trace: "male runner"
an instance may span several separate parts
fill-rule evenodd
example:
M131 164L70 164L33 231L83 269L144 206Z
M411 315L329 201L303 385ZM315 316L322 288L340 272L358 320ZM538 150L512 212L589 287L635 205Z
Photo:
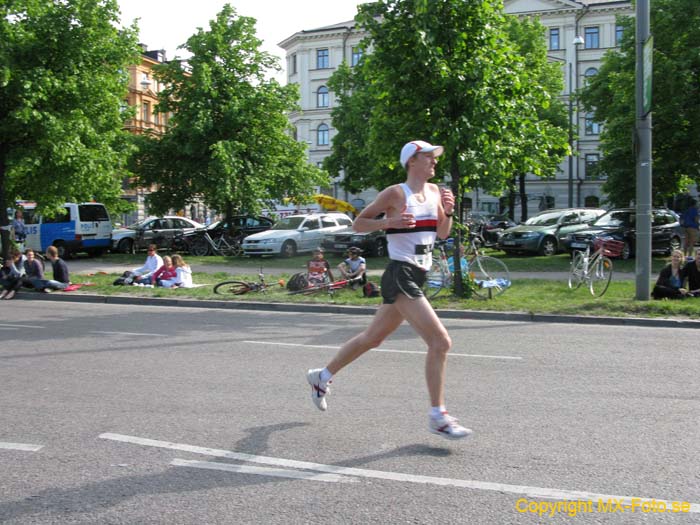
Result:
M450 233L454 203L453 193L427 181L434 177L437 160L445 148L422 141L412 141L403 146L399 160L407 172L406 182L385 188L355 219L353 227L356 232L369 232L382 229L386 230L390 262L381 279L382 305L367 329L344 344L324 369L312 369L307 372L307 379L312 389L312 398L316 406L324 412L327 408L328 385L335 374L367 351L380 345L384 339L397 329L405 318L428 346L425 368L426 381L431 404L429 419L429 431L448 438L464 438L473 432L458 424L457 420L449 415L445 407L444 390L447 354L452 342L446 330L423 293L422 288L432 261L432 250L436 236L445 239ZM384 219L374 219L384 211Z

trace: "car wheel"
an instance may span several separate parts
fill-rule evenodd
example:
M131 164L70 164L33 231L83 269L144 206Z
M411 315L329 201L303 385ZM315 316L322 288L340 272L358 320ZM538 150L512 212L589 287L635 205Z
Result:
M545 256L554 256L557 252L557 243L555 238L551 237L545 237L540 245L539 254Z
M631 246L629 242L628 241L624 241L624 245L622 249L620 257L622 260L626 260L630 259L633 255L633 251Z
M375 243L373 248L372 255L376 257L385 257L387 253L386 240L384 239L377 239Z
M669 241L669 245L667 253L670 254L675 250L680 250L681 248L681 241L679 237L675 236Z
M283 243L280 253L282 257L289 258L295 256L297 250L296 245L292 240L288 240Z
M119 241L117 247L117 251L128 254L134 254L134 243L132 239L126 238Z
M70 251L66 246L63 241L56 241L55 240L54 245L56 248L58 253L58 257L62 259L69 259L71 255Z

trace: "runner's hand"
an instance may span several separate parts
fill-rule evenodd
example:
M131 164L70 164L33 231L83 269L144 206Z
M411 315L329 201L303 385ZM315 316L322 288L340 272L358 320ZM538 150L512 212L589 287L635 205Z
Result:
M446 214L452 214L454 210L454 206L455 202L454 196L451 190L447 188L441 188L440 192L441 194L441 198L443 209Z

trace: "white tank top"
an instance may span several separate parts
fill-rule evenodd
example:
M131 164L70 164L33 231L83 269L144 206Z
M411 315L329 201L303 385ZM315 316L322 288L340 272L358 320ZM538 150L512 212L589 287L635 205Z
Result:
M387 236L389 259L407 262L428 271L432 263L432 251L436 236L438 217L438 194L425 188L425 202L419 202L416 195L412 191L407 184L403 183L399 185L405 193L406 212L414 215L416 223L414 228L396 229L390 229L386 231Z

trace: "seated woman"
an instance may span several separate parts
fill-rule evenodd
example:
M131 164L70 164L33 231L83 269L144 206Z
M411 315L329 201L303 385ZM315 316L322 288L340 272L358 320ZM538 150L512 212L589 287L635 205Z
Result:
M695 249L694 259L690 261L684 266L683 271L684 276L688 279L687 287L689 291L689 295L693 295L695 297L700 297L700 247Z
M176 275L174 279L161 280L161 286L168 288L188 288L193 286L192 275L191 268L185 262L183 258L178 254L172 255L172 263L176 271Z
M319 247L314 250L312 259L307 262L307 278L309 285L325 284L334 280L329 263L324 257L324 250Z
M673 299L680 299L685 298L688 294L688 290L683 287L685 276L681 266L684 259L682 250L673 250L671 257L671 262L661 270L658 278L652 292L653 299L662 299L666 298Z
M24 267L25 271L24 286L30 288L40 288L39 284L44 280L44 269L42 264L36 257L35 252L31 249L27 249L25 252L25 256Z
M172 281L174 283L177 277L177 270L173 264L171 257L166 255L162 259L164 264L154 272L152 276L152 280L155 286L164 286L161 281Z

